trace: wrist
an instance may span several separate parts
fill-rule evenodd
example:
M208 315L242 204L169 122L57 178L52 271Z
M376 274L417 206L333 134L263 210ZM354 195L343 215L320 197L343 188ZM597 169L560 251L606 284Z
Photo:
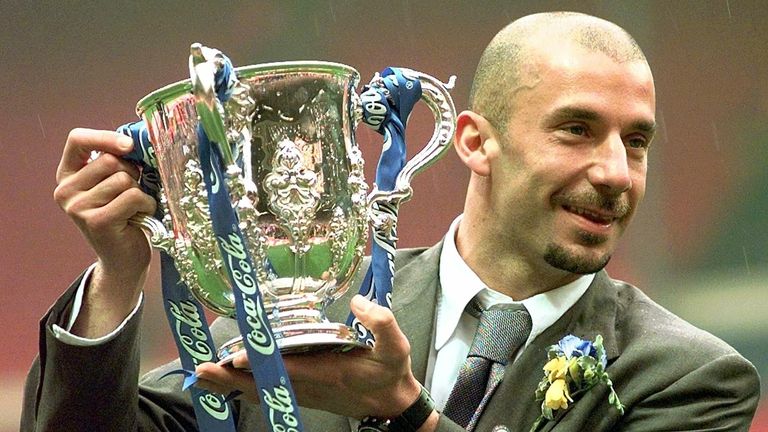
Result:
M426 389L420 385L420 392L416 400L399 415L389 419L384 420L370 417L364 418L357 432L372 432L376 431L385 432L428 432L434 430L438 420L438 416L437 412L434 408L434 402Z
M437 428L439 420L439 412L435 409L433 409L429 416L422 426L418 430L418 432L434 432Z
M108 299L112 302L119 302L123 301L127 304L134 304L143 288L148 272L148 268L144 268L139 270L131 270L126 268L118 269L106 266L103 262L99 260L96 265L86 287L86 291L89 296L96 298Z
M97 263L89 277L83 284L82 302L79 311L71 324L70 332L74 335L85 338L94 339L103 337L114 330L121 323L136 309L146 275L146 271L139 275L127 276L106 271L101 267L101 263Z

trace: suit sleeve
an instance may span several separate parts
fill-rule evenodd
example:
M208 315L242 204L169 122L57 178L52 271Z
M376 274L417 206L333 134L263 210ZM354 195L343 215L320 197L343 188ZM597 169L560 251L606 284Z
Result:
M688 373L667 387L635 405L624 416L620 430L625 431L671 430L680 431L694 430L699 431L748 431L759 401L760 385L758 375L753 365L736 353L729 353L721 356Z
M467 432L464 428L458 425L441 413L440 414L437 427L436 432Z
M63 325L69 315L73 297L79 283L79 278L44 316L40 323L39 355L35 360L26 381L20 431L128 431L139 430L160 431L179 430L196 431L192 407L184 393L171 391L179 382L173 377L152 386L139 388L139 334L140 312L134 315L112 339L99 344L88 346L71 345L56 338L52 330L53 324Z

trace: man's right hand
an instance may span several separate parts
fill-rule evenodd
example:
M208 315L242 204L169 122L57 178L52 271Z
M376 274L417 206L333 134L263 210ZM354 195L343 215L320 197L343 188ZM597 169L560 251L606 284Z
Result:
M115 329L125 318L135 306L145 278L151 257L151 249L143 232L137 227L128 223L129 218L139 212L153 214L156 208L154 199L140 190L138 183L140 172L137 167L121 158L134 147L131 138L115 132L77 128L70 131L56 175L58 185L54 192L54 199L79 228L97 255L98 261L85 295L82 308L72 332L80 336L93 338L105 335ZM93 151L102 153L96 160L89 161Z

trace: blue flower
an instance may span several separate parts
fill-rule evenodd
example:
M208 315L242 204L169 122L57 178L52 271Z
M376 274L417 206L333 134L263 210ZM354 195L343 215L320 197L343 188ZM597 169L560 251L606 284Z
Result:
M594 356L596 353L596 349L591 341L581 339L573 335L567 335L559 341L557 345L559 350L562 355L565 355L568 360L573 357L590 356Z

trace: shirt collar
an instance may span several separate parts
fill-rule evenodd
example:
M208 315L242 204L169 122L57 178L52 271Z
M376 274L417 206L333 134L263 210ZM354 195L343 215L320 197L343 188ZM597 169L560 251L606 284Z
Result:
M435 349L440 350L448 341L454 333L466 306L476 295L483 308L502 303L523 304L531 315L532 327L526 346L545 330L557 321L584 294L594 278L594 274L585 275L566 285L528 298L521 301L516 301L510 297L488 288L470 268L459 254L455 241L455 234L462 217L460 214L452 223L444 239L440 258L439 273L441 289L438 301L435 341Z

